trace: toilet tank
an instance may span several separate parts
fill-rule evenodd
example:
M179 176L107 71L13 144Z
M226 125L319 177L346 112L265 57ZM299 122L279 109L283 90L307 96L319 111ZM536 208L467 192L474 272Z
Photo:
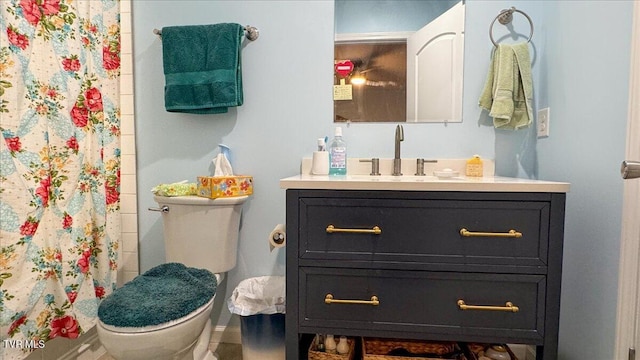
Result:
M178 262L190 267L202 268L207 269L214 273L226 272L235 267L236 263L239 230L242 207L248 196L211 199L197 196L180 196L172 197L154 196L154 199L163 210L162 215L166 258L166 262Z

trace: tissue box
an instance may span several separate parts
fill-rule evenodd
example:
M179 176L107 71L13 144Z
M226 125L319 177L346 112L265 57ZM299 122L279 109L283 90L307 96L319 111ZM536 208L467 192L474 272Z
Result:
M198 176L197 189L197 195L203 197L212 198L229 197L233 197L249 195L253 194L253 180L252 176L236 175L234 176L217 176L213 177L209 176Z

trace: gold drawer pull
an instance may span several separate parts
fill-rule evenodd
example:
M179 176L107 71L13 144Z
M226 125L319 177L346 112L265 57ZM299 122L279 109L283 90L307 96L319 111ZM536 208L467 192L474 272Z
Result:
M456 302L460 310L471 310L494 311L517 312L519 311L519 307L510 302L506 302L504 306L488 306L468 305L461 299Z
M460 235L467 237L499 237L518 238L522 237L522 233L512 229L505 233L480 232L472 232L464 228L460 229Z
M377 306L380 304L379 300L377 296L371 296L371 300L348 300L334 299L333 295L331 294L326 294L324 302L327 304L333 304L331 303L340 304L359 304Z
M371 229L349 229L337 228L330 224L330 225L327 226L326 231L328 233L358 233L373 234L377 234L375 235L381 234L382 231L380 227L376 226L375 226Z

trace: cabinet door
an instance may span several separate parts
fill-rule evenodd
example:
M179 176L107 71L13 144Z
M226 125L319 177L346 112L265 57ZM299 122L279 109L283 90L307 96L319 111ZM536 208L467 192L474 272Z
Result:
M354 330L366 336L381 336L395 332L405 332L445 335L451 340L472 341L498 337L507 341L541 344L544 336L545 292L545 277L541 275L490 274L437 272L320 268L300 268L299 291L299 328L321 333L323 328L338 328Z
M514 268L526 266L543 271L547 261L550 207L548 202L445 200L372 199L335 198L301 198L299 202L299 256L301 260L351 260L368 263L372 267L378 267L382 261L387 267L399 265L410 266L418 264L495 265L490 271L505 272L514 272ZM464 228L469 232L464 236L460 233ZM371 231L377 227L379 232Z

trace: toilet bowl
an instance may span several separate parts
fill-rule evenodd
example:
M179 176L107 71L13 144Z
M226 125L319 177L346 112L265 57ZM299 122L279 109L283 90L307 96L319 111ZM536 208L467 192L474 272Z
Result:
M193 196L166 197L156 196L155 200L162 208L164 238L167 265L174 263L192 270L204 270L210 276L214 274L218 287L224 278L224 273L235 267L241 209L248 196L229 198L210 199ZM135 327L123 319L125 326L113 325L121 323L109 318L105 311L99 312L97 330L100 341L110 355L117 360L125 359L130 360L164 359L179 360L214 360L218 358L208 350L211 334L211 314L217 289L214 285L214 294L198 295L198 299L190 299L190 293L180 293L180 299L188 301L194 300L203 304L185 314L161 318L163 322L150 325L134 321ZM105 303L117 310L120 301L127 301L121 295L139 285L138 279L164 266L160 265L135 279L116 291L101 303L101 311ZM135 312L151 309L154 314L157 304L152 304L154 296L148 296L150 303L143 300L127 306ZM155 277L162 283L166 282L163 273ZM167 313L171 313L172 309L160 309ZM127 313L117 316L128 317Z
M212 329L210 317L214 302L215 294L207 303L185 316L161 324L141 327L120 327L106 324L98 320L97 330L100 341L110 355L117 360L123 359L132 360L161 359L192 360L212 360L217 359L208 349ZM222 278L217 273L215 277Z

